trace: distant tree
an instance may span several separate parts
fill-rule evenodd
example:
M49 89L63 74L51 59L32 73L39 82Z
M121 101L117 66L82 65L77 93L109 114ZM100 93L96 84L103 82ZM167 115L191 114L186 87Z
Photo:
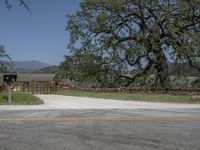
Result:
M77 54L73 56L65 56L65 60L60 65L60 77L64 78L68 78L72 80L76 80L80 82L85 81L92 81L96 80L98 75L102 72L101 63L101 58L90 53L87 53L79 55Z
M65 56L65 60L60 64L60 70L58 74L57 75L58 78L68 78L71 80L76 80L74 81L82 82L87 81L85 82L95 83L102 87L115 87L119 85L115 79L114 78L113 73L111 73L112 70L109 65L102 60L101 57L90 52L86 52L83 54L75 54L72 56Z
M2 45L0 45L0 72L3 73L8 72L12 66L13 64L11 60L11 59L7 53L6 55L6 51L4 46Z
M155 83L163 87L167 87L169 79L169 62L175 62L179 63L186 62L199 71L200 69L199 63L200 59L200 5L199 0L128 0L85 0L80 3L80 11L78 11L73 15L68 15L68 22L67 29L70 34L70 42L68 46L74 58L78 53L83 55L89 51L98 56L97 61L101 58L102 65L109 66L109 72L119 80L125 80L126 85L130 85L137 78L151 73L155 75ZM87 73L88 73L90 65L88 66L84 66Z

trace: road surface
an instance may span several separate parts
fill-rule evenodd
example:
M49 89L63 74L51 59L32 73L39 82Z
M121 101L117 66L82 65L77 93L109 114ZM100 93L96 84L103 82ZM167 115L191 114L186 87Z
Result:
M39 95L44 100L45 104L40 106L32 106L27 108L26 106L0 106L0 150L66 150L122 150L158 150L162 149L167 150L200 150L200 109L199 105L186 105L151 103L131 102L123 101L105 100L69 97L58 97L56 104L56 95Z

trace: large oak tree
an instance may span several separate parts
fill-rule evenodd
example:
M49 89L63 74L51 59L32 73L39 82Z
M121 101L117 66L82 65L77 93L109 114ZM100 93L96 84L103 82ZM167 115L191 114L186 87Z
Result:
M80 3L80 10L72 15L68 15L68 22L67 29L70 34L70 42L68 46L74 58L78 54L83 54L89 52L101 57L102 65L106 65L110 66L111 72L118 80L122 79L126 79L126 84L129 84L139 77L150 73L155 75L155 82L161 86L164 87L168 86L169 74L169 64L173 62L180 63L186 63L200 71L199 60L200 62L200 5L199 0L128 0L85 0Z

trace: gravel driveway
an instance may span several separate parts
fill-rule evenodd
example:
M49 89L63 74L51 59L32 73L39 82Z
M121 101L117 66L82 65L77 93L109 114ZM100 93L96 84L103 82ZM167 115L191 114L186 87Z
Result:
M175 109L182 108L200 108L200 104L182 104L162 103L147 102L127 101L120 100L102 99L83 97L66 96L58 95L36 95L44 101L44 105L26 106L20 105L16 106L10 105L4 106L0 106L0 110L19 110L38 109L141 109L166 109L171 108Z

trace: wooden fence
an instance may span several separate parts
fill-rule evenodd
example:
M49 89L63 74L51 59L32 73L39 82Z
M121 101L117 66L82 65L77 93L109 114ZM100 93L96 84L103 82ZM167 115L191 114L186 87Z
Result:
M199 95L200 95L200 88L167 88L169 89L163 88L152 88L148 87L150 88L143 87L145 88L139 87L128 87L112 88L81 88L77 87L72 90L75 90L87 91L96 92L117 92L134 93L144 93L148 94L148 93L165 94L171 94L175 95L180 94L189 94L193 93Z
M103 92L121 92L136 93L140 92L147 93L155 93L159 94L164 93L175 94L182 94L195 93L199 95L200 93L200 88L192 89L194 88L170 88L166 89L160 88L151 88L133 87L129 87L111 88L83 88L72 86L68 84L61 84L63 83L55 80L50 80L52 81L18 81L12 84L12 90L16 92L23 92L35 94L49 94L57 91L58 90L80 90L84 91Z
M48 94L56 91L56 82L54 81L30 81L32 82L26 81L18 81L12 84L12 90L16 92L23 92L35 94Z

